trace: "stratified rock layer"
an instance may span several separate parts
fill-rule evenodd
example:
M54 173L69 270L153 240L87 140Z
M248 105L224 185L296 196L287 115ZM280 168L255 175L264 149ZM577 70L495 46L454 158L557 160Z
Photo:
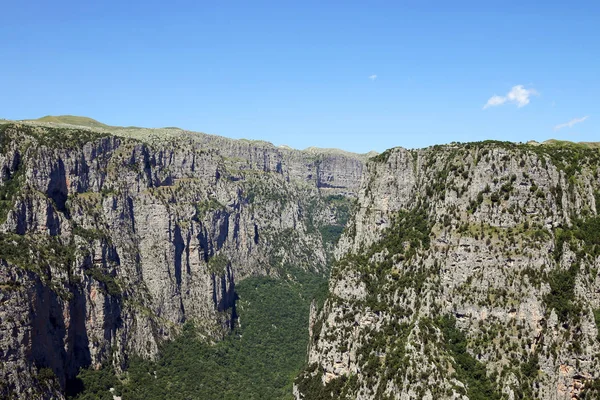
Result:
M560 400L597 397L600 384L600 277L598 273L600 265L600 152L578 145L518 145L509 143L485 142L442 146L410 151L396 147L369 161L359 194L357 210L336 250L338 260L332 271L328 298L321 309L315 303L311 317L311 341L307 368L297 380L294 390L297 399L332 398L365 399L533 399Z
M161 341L172 338L185 320L194 320L208 340L218 340L232 325L235 314L235 282L253 274L279 276L293 267L324 275L329 248L323 243L322 228L344 222L337 220L336 204L356 194L362 174L364 156L320 151L303 152L279 148L263 142L238 141L177 130L104 130L39 124L9 123L0 127L0 396L58 398L81 367L99 367L110 359L118 369L132 353L153 358Z

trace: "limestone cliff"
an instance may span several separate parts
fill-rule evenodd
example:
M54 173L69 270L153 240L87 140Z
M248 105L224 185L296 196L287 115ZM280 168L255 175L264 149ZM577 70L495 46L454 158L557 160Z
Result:
M600 152L581 146L565 144L528 145L494 142L455 144L411 151L400 148L390 150L369 161L359 193L357 209L336 249L337 261L332 271L328 297L324 305L314 304L311 319L311 340L307 369L297 378L294 390L297 399L345 398L352 399L541 399L552 400L598 398L600 385L600 179Z
M172 338L184 321L194 319L208 340L219 340L235 319L235 283L251 275L282 275L292 267L324 274L330 248L323 236L329 227L341 231L347 209L361 182L364 156L313 150L305 152L280 148L264 142L238 141L174 129L158 130L77 127L39 123L11 123L0 125L0 397L43 398L62 398L65 388L81 366L97 367L111 360L118 369L130 354L153 357L160 342Z

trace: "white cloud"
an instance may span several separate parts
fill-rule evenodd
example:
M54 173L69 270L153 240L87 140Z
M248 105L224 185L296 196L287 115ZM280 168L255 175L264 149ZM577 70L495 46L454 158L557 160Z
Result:
M488 108L489 107L496 106L504 104L507 100L507 98L505 97L494 95L488 101L484 107L484 109Z
M554 129L556 131L566 127L570 128L576 124L583 122L589 118L589 116L585 116L580 118L575 118L566 123L560 124L555 126Z
M369 79L373 81L377 79L377 75L375 74L372 75L371 76L370 74Z
M522 107L526 105L530 102L529 97L532 95L537 95L537 92L533 89L525 89L522 85L518 85L513 87L507 96L508 100L517 103L518 107Z
M504 96L495 95L490 98L484 106L483 109L486 109L490 107L498 106L504 104L508 102L515 104L519 107L522 107L529 104L531 95L536 95L539 93L534 89L527 89L522 85L516 85Z

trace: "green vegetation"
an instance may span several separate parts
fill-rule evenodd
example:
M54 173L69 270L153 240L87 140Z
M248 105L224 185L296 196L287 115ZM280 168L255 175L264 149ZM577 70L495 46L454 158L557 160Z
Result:
M259 172L248 170L240 170L236 172L240 175L230 175L229 179L233 181L239 180L241 175L243 180L242 184L244 191L244 195L248 204L261 204L274 203L282 206L291 200L291 194L287 192L284 188L280 186L281 182L274 178L273 173Z
M57 293L62 299L69 299L72 295L68 285L80 283L80 278L73 275L73 265L75 261L76 248L73 242L63 243L59 237L42 235L38 236L28 235L20 235L8 233L0 233L0 258L22 269L32 272L38 276L40 280ZM98 267L85 269L84 273L100 283L100 289L113 296L120 296L123 291L115 277ZM66 279L52 274L51 269L66 271ZM9 286L14 290L20 288L14 283L5 281L2 285ZM79 229L79 233L92 231Z
M11 141L10 135L7 132L8 128L11 127L11 123L0 123L0 151L5 152L5 150L10 143Z
M6 220L8 212L12 207L16 196L19 192L23 183L23 170L19 168L10 175L8 179L4 181L2 186L0 186L0 222L4 222Z
M597 337L600 342L600 309L594 309L593 312L596 325L598 333L598 335Z
M579 269L579 264L574 264L567 270L554 270L550 275L549 280L551 291L546 295L544 299L549 310L554 309L558 317L561 322L567 322L570 318L578 316L581 311L581 307L574 301L575 293L575 279Z
M79 128L56 127L38 126L23 124L11 124L3 128L2 137L2 142L9 140L15 136L21 138L25 135L35 138L40 145L50 148L73 149L80 148L87 143L95 141L101 138L110 136L109 133L98 132L90 130Z
M342 376L332 380L325 385L322 384L323 371L320 371L317 364L313 364L304 371L302 375L297 378L295 382L299 389L306 399L315 400L350 399L353 392L356 388L357 379L357 375L347 376Z
M549 158L558 169L564 171L567 178L576 178L577 175L582 172L583 167L588 166L596 165L600 164L600 151L589 146L573 144L568 145L562 143L558 144L551 144L540 146L527 146L527 149L532 151L540 156Z
M533 389L535 380L536 380L540 372L539 363L539 356L535 353L530 355L527 361L521 364L520 369L520 388L519 392L520 398L525 399L533 399L534 397Z
M574 221L572 229L573 237L581 241L584 245L582 250L578 256L589 255L595 258L596 257L600 256L600 216L592 217L584 219L578 219Z
M502 398L495 384L487 375L485 366L471 355L467 351L467 340L465 335L461 330L456 327L456 319L450 316L444 316L437 319L436 323L443 335L446 348L455 360L455 367L458 380L465 383L467 387L467 395L470 400L499 400Z
M589 380L585 381L585 385L582 391L580 392L579 397L580 400L597 400L600 396L600 378Z
M120 388L122 384L111 365L108 361L103 367L97 370L93 369L82 369L76 379L67 382L66 392L67 398L76 398L80 400L113 400L113 395L109 390L112 388Z
M47 122L61 124L67 124L81 126L100 128L110 128L110 126L88 117L76 116L68 115L54 116L48 115L32 121L43 122Z
M224 274L229 264L229 258L225 255L220 253L210 258L208 264L210 273L217 275L221 275Z
M50 276L49 271L51 266L56 268L65 270L70 274L74 257L75 248L71 245L64 245L59 238L51 236L42 236L38 237L26 236L9 233L0 233L0 258L20 268L31 271L37 274L43 281L50 280Z
M600 215L584 219L578 218L573 220L572 226L555 230L555 239L554 258L557 263L561 260L565 243L569 245L569 249L576 252L577 260L566 270L556 269L549 274L550 293L546 295L545 300L548 310L555 309L560 321L566 323L570 319L574 319L575 322L579 321L579 315L582 311L581 305L576 301L575 292L576 277L580 269L580 262L587 257L595 258L600 256Z
M60 144L61 148L74 149L83 147L86 143L93 142L101 138L109 136L108 134L104 134L92 131L74 129L54 128L47 128L46 130L37 136L37 138L42 145L49 147L56 147Z
M293 281L260 277L248 278L235 287L239 298L237 308L240 323L224 340L213 345L208 344L198 338L197 331L192 322L185 323L182 334L173 341L165 343L161 348L158 359L154 362L134 358L130 362L126 373L118 378L110 368L98 370L81 370L78 382L71 382L70 398L83 399L113 399L108 389L114 386L117 394L129 399L292 399L291 384L305 361L306 348L308 343L308 318L311 299L320 291L322 297L324 279L308 273L299 273Z
M401 388L405 383L405 375L410 369L412 362L406 353L408 344L410 343L411 325L406 323L390 322L377 329L371 329L364 334L357 356L360 362L360 374L367 387L373 387L379 381L379 388L373 397L377 399L387 399L383 392L387 386L386 382L392 381ZM484 364L480 362L467 351L467 339L465 334L456 327L456 319L450 315L437 318L436 322L426 319L419 321L422 342L427 343L436 343L452 358L455 378L465 384L466 389L456 385L453 389L474 400L501 400L502 396L494 378L487 375L487 371ZM358 379L356 375L342 376L332 380L326 385L322 384L323 372L316 363L307 367L296 379L296 384L307 399L351 399L356 397ZM536 376L538 369L537 358L533 357L523 366L524 376ZM438 398L442 394L440 387L431 387L434 398ZM408 379L424 379L429 375L426 371L420 377L414 376ZM528 380L527 385L520 389L525 392L530 392ZM436 326L442 334L441 341L436 333ZM424 395L424 388L420 388L420 396Z
M42 383L48 385L52 387L58 388L58 380L55 374L51 368L47 367L43 367L38 370L37 379Z
M426 278L427 272L421 269L411 269L411 261L420 249L428 249L430 245L430 237L432 225L428 220L428 216L424 206L420 205L410 210L400 210L393 219L389 227L385 229L380 240L358 254L349 254L339 261L334 269L334 273L338 274L343 273L344 269L351 266L360 272L368 290L367 306L376 311L388 308L386 302L381 300L380 295L389 276L393 279L394 288L385 288L389 290L402 290L406 288L413 288L418 294ZM405 262L406 270L402 273L392 267L399 262ZM377 262L370 262L371 258L378 253L384 256Z
M547 160L551 161L559 170L564 171L567 178L576 179L577 174L581 173L584 167L592 167L596 168L600 163L600 149L597 143L577 143L562 141L549 141L542 145L537 144L524 144L505 141L485 140L487 141L465 143L461 145L467 150L472 149L480 149L481 151L478 157L485 156L491 148L499 148L523 154L529 153L537 155L543 166L547 167ZM436 154L444 149L448 145L436 145L429 148Z
M347 197L340 195L331 195L324 198L326 205L335 211L335 224L330 225L326 225L319 227L323 242L326 244L335 245L339 240L350 217L352 210L352 202Z
M336 222L338 225L345 226L349 220L352 210L352 201L348 198L344 196L340 195L330 195L324 198L325 203L330 207L334 209Z
M370 158L370 160L375 162L382 163L386 163L389 159L390 155L395 151L395 148L391 148L386 150L385 151Z
M566 146L578 148L587 148L596 149L600 148L600 142L576 142L561 140L551 139L546 141L541 144L545 145L562 146Z
M386 249L391 256L401 255L401 259L411 259L419 248L429 249L430 243L431 224L428 220L428 216L424 207L418 207L411 210L403 210L399 211L393 220L390 227L384 232L382 239L374 245L371 251L374 254ZM387 257L386 260L392 262L391 257Z
M103 284L102 289L107 293L113 296L119 296L122 294L122 290L119 284L112 275L108 274L100 268L94 267L84 271L86 275L91 276L95 280Z
M226 210L225 206L215 199L211 198L207 200L196 204L196 214L194 218L198 220L205 216L209 212L213 212L219 210Z
M87 229L80 226L81 225L74 224L73 229L73 234L82 238L88 241L88 242L92 242L96 240L111 240L106 234L101 231L97 229Z
M319 230L321 234L324 243L329 243L335 245L339 240L343 232L344 227L339 225L327 225L319 227Z
M424 269L412 267L410 261L414 259L420 249L429 248L430 244L431 225L425 207L420 204L412 210L400 210L390 222L390 226L383 232L381 240L356 254L349 254L339 262L334 270L339 275L348 267L358 271L367 288L368 296L363 305L377 313L388 312L400 318L411 314L411 310L394 305L387 300L383 292L401 293L405 290L414 290L418 295L426 279L428 272ZM372 387L382 375L385 380L395 380L398 385L404 372L408 367L408 359L405 353L410 329L409 324L397 321L388 322L378 329L373 329L363 334L357 356L360 363L361 374L367 385ZM340 377L331 381L326 385L322 385L323 371L315 365L306 366L296 380L301 392L311 399L352 398L356 395L358 377L353 375ZM352 322L355 314L350 309L338 318L348 324ZM314 328L315 338L321 335L323 321L317 321ZM382 384L374 398L384 398L383 391L386 384ZM393 268L399 261L404 261L404 271ZM342 336L341 352L348 347ZM385 353L385 363L381 358ZM379 259L374 263L373 258Z

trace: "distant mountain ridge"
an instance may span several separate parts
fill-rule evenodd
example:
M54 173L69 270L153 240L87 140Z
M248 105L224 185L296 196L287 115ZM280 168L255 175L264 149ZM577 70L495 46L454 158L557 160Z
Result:
M27 120L22 120L25 122L46 122L60 124L64 124L80 126L99 128L108 128L112 127L108 125L91 118L82 116L64 115L56 116L48 115L37 119Z
M47 115L43 117L35 119L27 119L21 120L18 122L49 123L63 125L70 125L93 128L108 129L112 130L117 129L153 130L188 131L178 127L148 128L133 126L115 126L106 124L92 118L83 116L67 115L61 115L55 116L51 115ZM600 149L600 142L578 142L554 139L549 139L543 142L529 141L528 144L539 145L546 145L579 146ZM310 153L331 154L358 154L335 148L321 148L312 146L302 150ZM375 156L379 153L375 151L370 151L363 154L368 158ZM286 148L290 146L278 146Z
M272 143L264 140L240 139L235 139L203 132L197 132L184 129L177 127L170 127L152 128L132 126L114 126L102 123L92 118L83 116L64 115L56 116L48 115L37 119L28 119L13 121L37 125L44 125L48 124L62 126L68 125L69 126L83 127L110 133L119 136L131 138L144 141L149 141L156 140L161 141L169 137L193 136L197 139L201 137L200 141L204 143L210 143L219 146L229 141L250 143L262 147L277 147L281 149L296 150L315 155L341 155L364 160L375 156L380 153L372 151L360 154L340 149L329 148L309 147L303 150L293 148L286 145L276 146Z
M600 148L600 142L576 142L561 140L554 139L550 139L544 142L543 143L543 144L548 145L573 145L587 147L596 149Z

